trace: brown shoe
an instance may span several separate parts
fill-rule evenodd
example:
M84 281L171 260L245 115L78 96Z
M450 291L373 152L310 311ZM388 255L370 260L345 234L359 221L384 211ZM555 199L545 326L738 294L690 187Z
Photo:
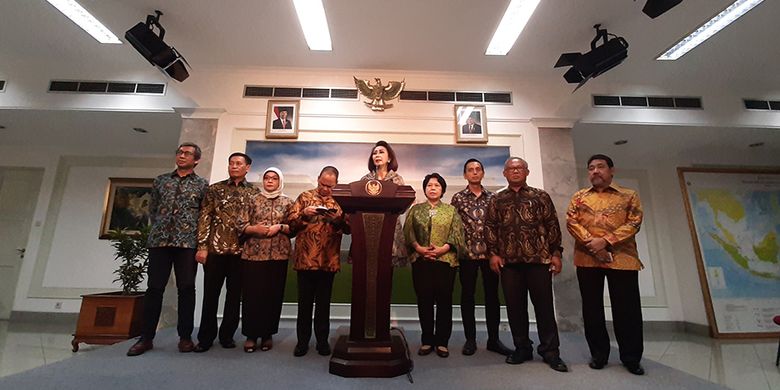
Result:
M273 347L273 340L271 336L266 337L268 338L262 338L260 349L262 351L267 351L272 349Z
M178 348L179 352L184 353L192 352L195 348L195 346L191 339L180 339L180 340L178 344Z
M140 339L127 351L127 356L136 356L140 355L149 350L153 349L153 342L150 340L146 340Z

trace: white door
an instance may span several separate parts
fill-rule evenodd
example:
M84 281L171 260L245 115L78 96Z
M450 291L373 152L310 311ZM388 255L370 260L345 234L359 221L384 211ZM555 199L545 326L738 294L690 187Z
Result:
M27 244L28 237L37 200L43 174L42 169L0 167L0 320L9 318L12 309L17 281Z

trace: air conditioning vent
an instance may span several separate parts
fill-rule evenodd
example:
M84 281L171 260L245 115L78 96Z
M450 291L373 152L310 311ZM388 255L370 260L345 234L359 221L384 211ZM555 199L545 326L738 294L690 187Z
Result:
M429 91L428 94L428 101L445 102L455 102L455 92Z
M110 93L135 93L136 84L130 83L109 83L107 91Z
M245 86L244 93L244 97L273 97L273 87L259 86Z
M77 93L104 94L142 94L165 95L166 84L146 83L138 83L118 81L83 81L61 80L51 80L48 91L51 92Z
M104 93L107 91L108 83L102 82L81 82L79 85L78 92L99 93Z
M658 96L621 96L599 95L593 95L593 105L597 107L619 107L642 108L688 109L702 109L702 100L698 97L680 97Z
M487 103L494 103L511 104L512 102L511 94L502 92L500 93L496 93L484 92L484 101Z
M302 89L300 88L282 88L276 87L278 88L274 88L274 97L295 97L300 98L302 95Z
M483 102L483 97L481 92L456 92L456 100L459 102Z
M401 101L402 100L425 101L428 100L428 95L426 91L402 91L400 97Z
M4 92L5 91L5 87L6 83L5 80L0 80L0 92Z
M303 98L329 98L330 93L330 89L312 88L304 88L303 91Z
M772 101L752 99L743 99L744 105L746 109L753 110L776 110L774 111L780 110L780 101Z
M317 99L359 99L358 89L352 89L296 87L283 87L252 85L245 85L243 98L267 98L271 97ZM400 100L421 102L476 103L484 103L511 104L512 100L511 93L505 92L467 92L433 91L405 90L401 92Z

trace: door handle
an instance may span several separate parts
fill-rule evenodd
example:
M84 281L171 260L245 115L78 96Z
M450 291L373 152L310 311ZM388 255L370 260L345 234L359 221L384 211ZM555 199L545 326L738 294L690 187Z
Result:
M17 254L18 252L19 257L23 259L26 251L26 248L16 248Z

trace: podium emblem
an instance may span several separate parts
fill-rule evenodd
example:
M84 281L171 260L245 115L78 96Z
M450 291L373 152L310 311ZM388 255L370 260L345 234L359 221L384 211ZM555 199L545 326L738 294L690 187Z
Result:
M373 196L378 196L382 191L382 185L380 181L376 180L371 180L366 183L365 190L368 195Z

